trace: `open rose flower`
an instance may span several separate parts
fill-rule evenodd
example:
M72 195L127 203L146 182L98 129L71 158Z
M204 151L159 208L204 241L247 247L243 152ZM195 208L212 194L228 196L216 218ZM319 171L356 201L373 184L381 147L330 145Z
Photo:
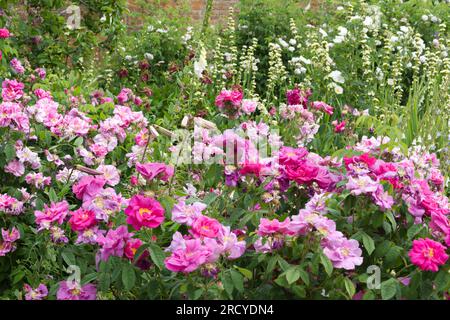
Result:
M68 281L61 281L59 284L59 288L57 292L57 300L96 300L96 289L95 285L91 284L87 284L83 286L76 281L72 281L66 280Z
M418 266L421 270L437 272L440 265L444 265L448 259L448 256L445 251L447 249L443 245L435 241L428 238L423 239L414 240L412 249L408 253L412 263Z
M326 245L323 250L325 255L330 259L332 263L335 268L342 268L346 270L353 270L357 266L361 265L363 261L362 251L359 247L358 241L353 239L347 239L339 232L334 232L327 236Z
M216 98L215 103L219 108L223 108L227 106L227 105L231 105L236 107L240 105L242 101L243 95L241 91L237 90L222 90L218 96Z
M191 204L186 204L185 201L181 201L174 205L172 212L172 220L177 223L184 224L191 226L195 220L202 215L202 211L206 209L207 205L203 203L199 202L195 202Z
M10 37L10 33L8 29L4 28L0 28L0 39L5 39Z
M183 242L183 248L179 247L173 251L171 256L165 259L165 265L168 270L175 272L180 272L187 273L191 272L195 270L206 261L206 259L209 253L206 249L201 243L201 239L191 239Z
M336 133L340 133L344 131L346 126L346 121L338 122L340 123L333 121L334 131Z
M322 101L315 101L311 103L311 107L318 110L322 111L330 115L334 114L333 113L333 107Z
M131 238L133 234L128 232L127 227L122 225L114 229L110 229L105 236L101 233L98 233L96 239L97 243L100 247L99 251L96 258L97 261L107 261L110 256L114 256L121 257L124 255L124 251L127 243Z
M133 260L138 249L142 246L143 242L139 239L131 239L127 241L124 251L124 254L129 260ZM140 260L148 256L149 254L147 250L145 250L140 257Z
M4 167L4 171L8 173L15 175L13 176L19 177L23 175L25 171L25 167L23 163L17 160L12 160Z
M233 118L234 118L240 114L241 105L243 97L243 93L239 90L222 90L216 98L215 101L215 105L223 112ZM249 111L248 107L246 111Z
M34 214L36 219L36 223L40 226L40 229L49 229L51 224L54 223L62 224L69 211L69 204L65 201L55 203L51 203L50 206L44 205L44 211L37 210Z
M197 237L204 237L213 238L217 237L218 234L221 229L222 225L215 219L202 215L194 221L191 231Z
M163 222L164 218L164 210L159 202L152 198L141 195L136 195L131 198L128 206L125 210L125 214L127 215L127 223L131 224L136 230L140 230L142 227L155 228L159 226Z
M270 220L265 218L261 218L258 230L258 235L263 236L272 235L278 233L284 233L288 232L289 229L290 219L288 218L281 222L277 219Z
M9 242L14 242L20 239L20 233L18 229L14 227L10 230L6 230L2 228L1 230L1 234L4 241Z
M82 177L77 183L73 185L72 190L76 197L81 200L86 201L94 196L103 189L103 187L107 181L103 178L95 177L88 175Z
M257 101L249 99L245 99L243 100L242 101L242 111L246 114L250 114L256 111L258 103Z
M73 231L83 231L92 227L97 223L96 219L95 212L94 212L90 210L86 210L81 208L73 212L71 212L72 217L69 219L69 223Z
M156 178L157 178L163 181L167 181L173 176L174 172L174 168L163 163L145 163L147 164L136 163L136 170L147 180L152 180Z
M46 286L47 285L41 284L35 289L33 289L30 285L26 284L25 283L24 288L26 293L25 296L25 300L43 300L48 294L48 290Z
M23 95L24 84L16 80L12 80L6 79L2 82L2 96L3 100L8 102L16 100L19 100Z

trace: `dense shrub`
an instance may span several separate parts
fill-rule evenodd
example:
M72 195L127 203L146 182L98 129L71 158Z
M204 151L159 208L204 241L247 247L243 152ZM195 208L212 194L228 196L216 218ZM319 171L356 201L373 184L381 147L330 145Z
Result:
M143 28L133 26L121 35L118 24L104 29L88 23L77 39L85 45L78 54L63 42L74 35L57 23L54 31L45 21L35 30L58 50L28 51L25 40L32 28L29 22L18 25L19 13L8 7L2 17L0 32L2 94L0 108L0 297L6 299L389 299L448 299L450 291L449 258L450 234L448 192L449 83L450 67L448 29L442 3L408 2L394 8L390 2L327 3L327 7L306 9L293 2L244 2L236 20L233 11L223 27L212 27L189 22L183 12L173 11L167 16L142 17ZM115 40L106 41L101 60L91 58L103 36L116 33ZM63 2L47 1L41 10L58 20L52 9L63 7ZM111 4L101 8L119 15L123 8ZM70 55L74 63L62 63Z
M126 6L126 0L70 1L61 0L49 1L26 1L26 4L21 1L2 1L3 14L0 18L1 23L15 32L12 39L17 47L21 48L21 57L26 59L33 65L44 65L48 68L52 68L65 70L69 68L81 68L92 63L97 55L101 55L107 50L112 50L116 48L116 40L124 28L122 19ZM75 17L79 8L80 16L79 20Z

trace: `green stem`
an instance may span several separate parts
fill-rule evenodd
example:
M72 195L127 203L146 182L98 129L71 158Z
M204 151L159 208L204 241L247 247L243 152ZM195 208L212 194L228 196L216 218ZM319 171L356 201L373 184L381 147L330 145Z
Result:
M203 19L202 28L201 32L203 36L204 35L206 34L207 27L208 29L213 4L213 0L207 0L204 16Z

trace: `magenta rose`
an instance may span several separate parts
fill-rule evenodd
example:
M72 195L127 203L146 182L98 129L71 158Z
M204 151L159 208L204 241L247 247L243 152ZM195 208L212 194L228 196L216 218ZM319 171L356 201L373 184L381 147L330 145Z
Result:
M164 210L159 202L152 198L141 195L136 195L131 198L128 206L125 210L125 214L127 215L127 223L131 224L136 230L140 230L142 227L155 228L159 226L163 222L164 218Z
M0 37L1 39L5 39L10 37L10 33L8 29L4 28L1 28L0 31Z
M259 177L263 168L262 164L258 163L247 163L243 165L239 172L242 175L254 175L257 177Z
M412 248L408 254L411 261L414 265L418 266L421 270L428 271L436 272L439 270L439 266L444 265L448 259L448 255L446 253L446 247L440 243L435 241L428 238L421 238L423 239L414 240Z
M80 209L70 213L73 216L69 219L69 223L73 231L83 231L90 228L96 224L96 219L94 211L81 209L80 207Z
M174 168L163 163L148 163L146 164L136 163L136 170L147 180L151 180L157 178L158 178L163 181L167 181L173 176L174 172Z
M289 167L291 166L286 167L285 172L286 175L288 179L296 181L298 183L311 183L317 176L319 172L319 168L316 166L311 165L311 164L306 161L302 162L298 167Z
M135 255L137 251L142 245L143 242L139 239L131 239L127 241L124 251L124 255L130 260L133 260ZM140 259L142 259L148 256L149 254L147 250L143 252L143 253L140 257Z

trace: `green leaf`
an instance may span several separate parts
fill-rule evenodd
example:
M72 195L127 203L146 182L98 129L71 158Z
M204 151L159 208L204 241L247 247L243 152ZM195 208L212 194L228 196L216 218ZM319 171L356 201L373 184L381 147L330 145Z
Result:
M292 267L286 271L286 280L287 280L289 284L291 284L297 281L300 277L300 272L297 267Z
M246 278L251 280L253 278L253 274L250 270L243 268L235 266L234 266L237 270L241 272Z
M129 264L127 264L123 266L122 271L122 282L124 286L125 290L130 290L134 287L136 280L136 276L134 268Z
M209 193L204 197L203 202L208 205L209 205L215 201L217 199L218 195L216 193L210 192L212 193Z
M51 135L50 131L46 131L48 130L44 131L44 141L47 146L51 146L52 139L52 135Z
M230 270L231 278L234 286L240 293L244 292L244 285L243 287L244 278L240 273L235 270L231 269L233 270Z
M444 291L449 289L450 287L450 277L448 271L444 270L440 270L435 279L435 283L437 286L437 290L440 291Z
M282 275L280 275L277 279L276 278L274 282L278 285L282 287L289 288L290 286L287 281L285 276L284 275L283 273Z
M392 246L388 251L385 256L385 263L387 267L392 268L397 266L401 264L402 261L401 256L403 249L402 247L396 246Z
M160 200L159 200L165 211L165 214L169 216L170 216L171 213L174 205L175 203L174 199L168 196L163 196L165 197L160 198Z
M232 298L233 289L234 289L233 283L231 277L228 273L226 273L221 275L221 280L224 288L230 298Z
M74 141L74 146L79 147L82 145L84 140L83 137L77 137Z
M214 186L219 182L223 175L222 174L222 168L218 165L211 165L208 170L204 176L205 187L212 187Z
M109 273L105 272L101 272L98 277L99 285L101 291L107 291L111 283L111 276Z
M149 248L149 244L142 244L136 251L134 256L133 259L134 262L137 262L144 252Z
M76 260L74 255L71 251L67 250L66 250L61 253L61 256L66 263L66 264L70 266L71 265L76 265Z
M277 256L273 256L269 259L266 270L265 271L264 277L266 277L270 275L274 269L277 262L278 258Z
M204 291L202 290L204 289L197 289L197 291L196 289L190 297L190 299L194 300L198 300L200 298Z
M390 211L389 211L385 213L386 216L390 222L392 226L392 230L394 230L395 231L397 227L397 224L394 216L392 212Z
M423 224L414 224L408 229L407 234L408 240L411 240L423 230L424 228Z
M6 162L13 160L16 154L15 152L15 148L14 144L7 144L4 149L5 157L6 155Z
M381 282L381 296L383 300L388 300L394 297L397 291L398 283L396 279L392 278L391 279Z
M324 254L320 254L320 259L321 263L324 267L325 270L329 277L332 274L333 270L333 266L331 262L328 257L327 258Z
M153 243L150 243L149 245L150 251L150 255L152 260L155 264L160 270L163 270L164 266L164 262L165 256L164 251L157 245Z
M286 271L291 267L289 263L284 259L282 257L278 256L278 263L282 270L285 271Z
M356 291L355 285L353 283L349 278L345 277L344 279L344 283L345 287L346 290L349 295L349 296L351 299L354 295Z
M306 296L306 291L304 287L302 286L294 286L293 285L292 290L297 296L301 298L305 298Z
M122 269L117 267L113 266L111 276L111 282L115 282L118 283L120 279L121 282L122 281L121 278L122 273ZM120 286L120 283L119 284Z
M365 248L369 255L375 250L375 245L373 240L369 235L364 232L362 232L362 236L363 244Z
M58 202L58 197L54 189L55 188L50 188L49 193L48 192L49 199L50 201L56 203L54 202Z
M304 283L308 286L309 286L310 282L309 275L302 267L298 267L299 273L300 273L300 277Z
M66 184L60 191L57 196L57 199L62 198L66 195L67 192L71 189L71 185L70 184Z
M26 273L22 270L19 270L14 274L12 283L15 284L16 284L21 280L24 278L25 274Z
M373 291L369 290L363 295L363 300L373 300L377 297L376 296Z
M83 277L82 282L83 285L91 282L97 279L97 274L95 271L94 273L88 274L87 275Z

